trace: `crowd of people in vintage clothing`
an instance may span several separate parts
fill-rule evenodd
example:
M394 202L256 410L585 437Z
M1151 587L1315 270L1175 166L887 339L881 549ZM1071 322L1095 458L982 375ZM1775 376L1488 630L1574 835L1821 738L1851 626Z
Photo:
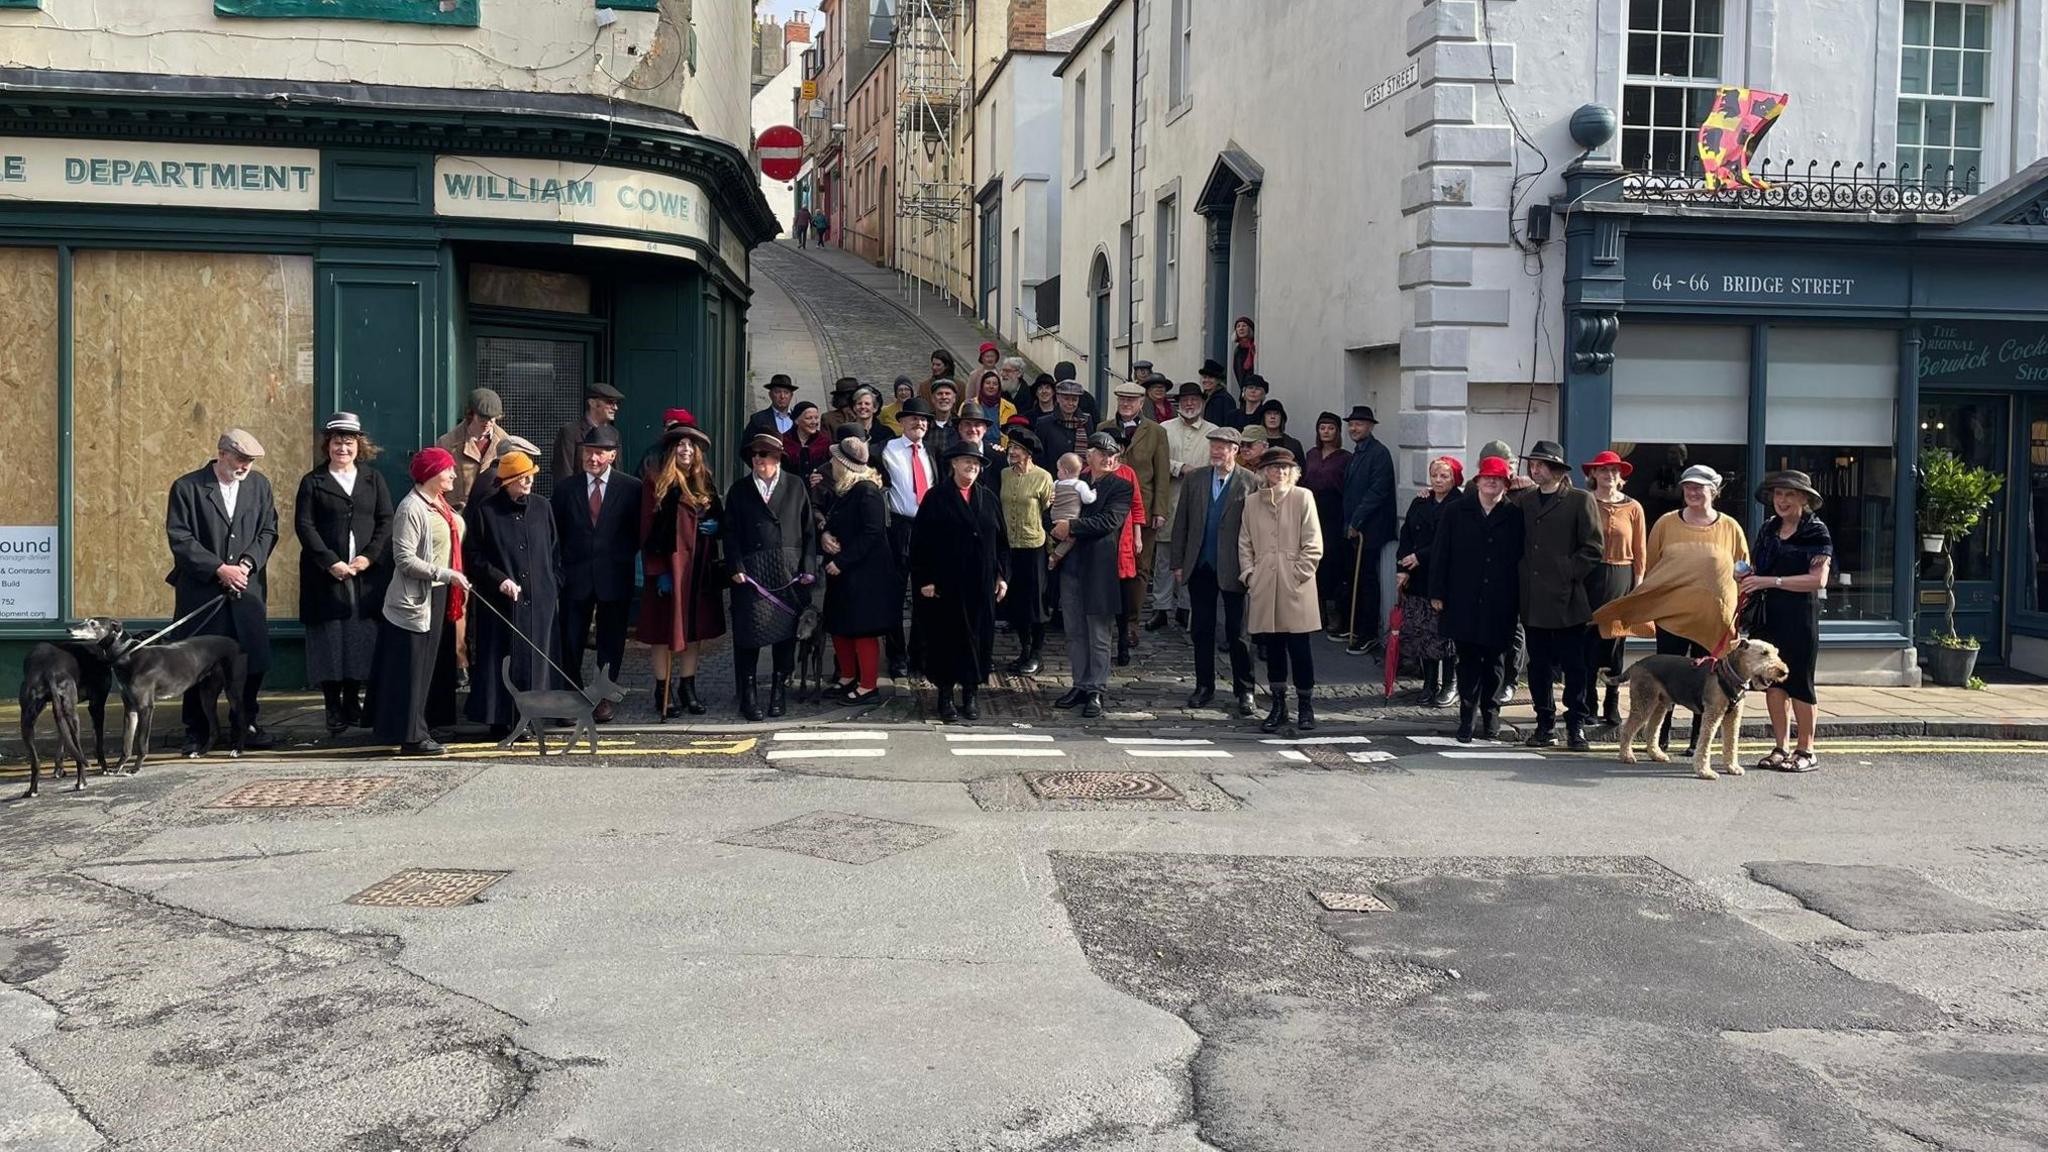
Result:
M1352 655L1380 650L1390 614L1431 707L1457 707L1459 740L1497 737L1500 709L1525 673L1536 718L1529 745L1557 744L1589 748L1589 724L1617 725L1625 639L1654 636L1657 650L1712 657L1742 628L1777 645L1792 674L1768 693L1777 738L1767 766L1812 768L1819 602L1833 554L1816 489L1803 473L1773 473L1756 492L1772 513L1753 543L1716 503L1723 480L1701 465L1681 477L1684 506L1651 524L1625 489L1632 465L1610 450L1572 466L1557 443L1539 440L1518 458L1496 440L1473 463L1439 456L1401 515L1394 463L1369 406L1318 414L1303 444L1258 367L1254 328L1240 319L1229 368L1213 360L1178 387L1141 361L1101 413L1070 362L1026 381L1023 362L984 343L964 386L952 354L935 351L923 381L898 376L891 393L845 377L823 411L779 374L741 436L735 478L721 486L714 442L685 409L668 410L660 440L622 470L618 390L591 383L582 417L558 429L548 452L503 428L504 403L491 388L475 389L462 422L408 460L409 489L395 495L371 463L380 453L353 413L333 414L294 502L309 677L323 689L330 732L361 726L410 753L433 754L459 714L502 738L518 718L514 692L581 682L587 657L616 677L630 636L649 649L657 716L706 714L697 679L706 644L730 637L739 717L782 717L807 615L831 638L838 703L864 706L915 670L932 683L941 720L976 719L1007 633L1012 675L1041 673L1049 628L1063 631L1071 687L1056 704L1093 718L1146 632L1185 630L1192 659L1191 709L1215 703L1221 655L1233 709L1266 729L1317 727L1315 635L1341 640ZM224 594L230 605L200 627L238 638L251 655L245 707L253 722L268 651L264 572L279 529L254 437L231 429L212 462L173 485L167 519L180 615ZM195 743L205 730L193 698L185 717ZM543 463L552 470L551 497L535 495Z

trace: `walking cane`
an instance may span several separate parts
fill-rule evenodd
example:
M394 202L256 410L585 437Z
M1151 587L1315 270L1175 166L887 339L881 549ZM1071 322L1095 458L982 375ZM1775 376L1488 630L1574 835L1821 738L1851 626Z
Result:
M1350 644L1355 646L1359 641L1355 631L1358 600L1358 586L1362 576L1362 563L1365 550L1364 537L1362 533L1354 542L1354 568L1353 579L1348 589L1349 608L1347 633Z

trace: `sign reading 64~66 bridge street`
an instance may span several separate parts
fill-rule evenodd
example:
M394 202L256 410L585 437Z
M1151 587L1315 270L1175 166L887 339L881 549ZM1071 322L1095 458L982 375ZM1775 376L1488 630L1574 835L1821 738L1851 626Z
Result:
M435 204L437 214L450 217L472 217L609 227L658 236L710 240L710 205L704 190L695 183L652 173L585 163L443 156L436 159Z

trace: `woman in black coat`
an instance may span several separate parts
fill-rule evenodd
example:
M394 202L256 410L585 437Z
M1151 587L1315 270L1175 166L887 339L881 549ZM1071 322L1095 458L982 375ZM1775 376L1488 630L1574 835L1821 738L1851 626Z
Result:
M887 534L887 509L877 473L870 467L867 441L847 436L831 448L832 460L824 470L832 497L820 543L827 581L822 623L832 638L840 683L831 688L831 698L838 703L863 706L878 697L882 637L901 625L903 584Z
M488 725L491 740L503 739L519 715L505 680L504 661L510 659L510 683L522 692L560 687L559 680L547 660L558 660L556 619L560 592L559 549L552 509L546 500L531 496L538 467L526 454L515 451L502 454L495 465L500 487L480 503L468 505L463 546L464 570L474 585L473 597L486 603L473 611L470 635L475 646L474 675L465 710L470 720ZM504 622L510 619L526 639L522 641ZM547 655L546 661L527 640L536 642Z
M935 683L939 719L978 719L976 690L988 680L991 669L997 604L1006 596L1010 553L999 501L986 487L977 483L984 460L980 447L963 441L949 449L943 458L944 480L928 492L917 513L911 545L911 584L914 590L912 620L923 654L925 672ZM951 696L954 684L962 688L957 712Z
M331 737L367 722L362 711L362 691L372 669L379 615L388 574L386 558L394 507L388 485L378 471L362 466L380 455L353 413L339 412L323 428L321 462L300 480L295 501L295 531L301 546L300 618L305 627L308 680L320 684L325 698L326 723Z
M1430 601L1430 558L1446 509L1461 495L1462 465L1456 458L1445 456L1432 460L1428 466L1429 488L1411 502L1404 517L1396 550L1397 581L1402 609L1402 651L1415 657L1423 673L1425 702L1432 707L1447 707L1457 695L1452 663L1453 648Z
M803 479L783 472L784 444L778 436L757 433L744 448L749 472L728 489L720 532L727 569L732 573L730 612L739 711L746 720L758 721L764 717L756 696L757 663L761 648L772 648L772 681L766 716L779 717L786 713L787 681L794 670L798 624L819 568L811 502Z
M1460 720L1457 737L1462 743L1472 740L1475 708L1481 712L1483 738L1492 739L1498 730L1498 705L1494 703L1507 650L1512 645L1520 608L1520 566L1524 548L1525 519L1519 508L1505 500L1508 472L1506 460L1490 457L1483 461L1471 492L1448 503L1431 549L1428 572L1431 605L1440 615L1440 629L1456 646Z

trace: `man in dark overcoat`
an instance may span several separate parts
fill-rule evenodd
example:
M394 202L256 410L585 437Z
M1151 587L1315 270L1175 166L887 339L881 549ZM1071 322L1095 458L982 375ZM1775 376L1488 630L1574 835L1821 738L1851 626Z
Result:
M1000 499L1001 477L1007 462L1006 453L996 445L996 438L993 434L994 413L979 403L971 401L962 406L956 419L958 438L955 442L971 445L980 451L983 465L976 483Z
M585 411L582 416L561 426L555 438L551 453L551 475L558 482L573 478L581 468L580 447L587 435L597 428L610 428L617 434L615 423L624 395L608 383L592 380L585 389Z
M1033 430L1042 448L1036 463L1051 475L1058 476L1057 462L1061 455L1073 453L1085 456L1087 442L1092 425L1081 405L1086 392L1077 381L1065 380L1056 385L1056 412L1037 418Z
M1377 645L1387 609L1382 602L1381 561L1397 540L1396 477L1390 450L1374 436L1377 419L1369 405L1355 405L1346 417L1347 432L1353 442L1352 456L1346 466L1342 505L1350 551L1344 573L1347 579L1356 576L1349 586L1346 623L1350 638L1347 653L1364 654Z
M731 615L737 697L742 716L751 722L763 719L755 688L760 649L772 648L772 679L766 716L779 718L786 710L787 683L795 668L798 623L819 570L818 545L811 501L805 483L782 469L785 452L781 439L763 434L746 441L744 455L748 471L728 489L720 534L727 568L732 572Z
M555 519L550 504L531 495L540 468L523 452L502 453L493 465L501 484L497 491L466 509L467 529L463 540L465 574L472 580L472 596L489 604L478 612L474 629L478 674L473 678L465 711L471 720L488 725L492 741L504 738L518 717L518 709L504 683L503 662L509 658L511 683L521 692L557 688L559 680L543 655L552 660L557 652L557 617L560 583L560 560Z
M1009 547L999 500L992 490L978 482L987 458L979 445L963 439L945 452L941 464L943 480L919 507L912 539L911 584L914 592L912 619L926 674L935 684L939 719L979 719L976 692L991 673L997 604L1007 593ZM962 691L957 713L952 700L952 689L957 683Z
M254 466L265 452L254 436L241 428L230 428L219 437L214 461L173 481L167 501L166 530L174 565L166 580L174 590L174 619L180 619L226 594L228 601L208 615L181 628L171 641L206 634L236 638L247 656L247 672L240 703L248 748L267 749L271 742L257 725L259 690L271 658L267 626L267 564L278 538L278 519L271 484ZM183 752L193 756L204 746L209 728L203 689L185 693L182 712L187 734Z
M594 617L596 661L616 682L623 659L629 615L635 596L635 565L639 553L642 481L613 467L621 445L617 430L608 423L587 428L578 447L580 468L575 478L556 483L551 499L562 560L562 636L563 670L580 679ZM606 722L614 715L610 701L599 701L594 718Z
M1100 717L1110 668L1113 626L1124 608L1118 564L1122 531L1133 510L1134 486L1116 473L1122 448L1108 433L1096 433L1087 453L1096 500L1077 518L1052 524L1051 538L1077 542L1060 566L1061 608L1074 684L1054 705L1068 710L1080 705L1084 718Z
M1539 440L1524 457L1532 486L1510 494L1526 519L1525 549L1521 567L1520 605L1528 652L1528 682L1537 724L1526 744L1535 748L1556 746L1554 682L1562 678L1568 747L1581 752L1590 749L1584 726L1591 709L1589 646L1585 636L1593 613L1587 582L1603 561L1603 530L1591 494L1573 487L1560 444Z

